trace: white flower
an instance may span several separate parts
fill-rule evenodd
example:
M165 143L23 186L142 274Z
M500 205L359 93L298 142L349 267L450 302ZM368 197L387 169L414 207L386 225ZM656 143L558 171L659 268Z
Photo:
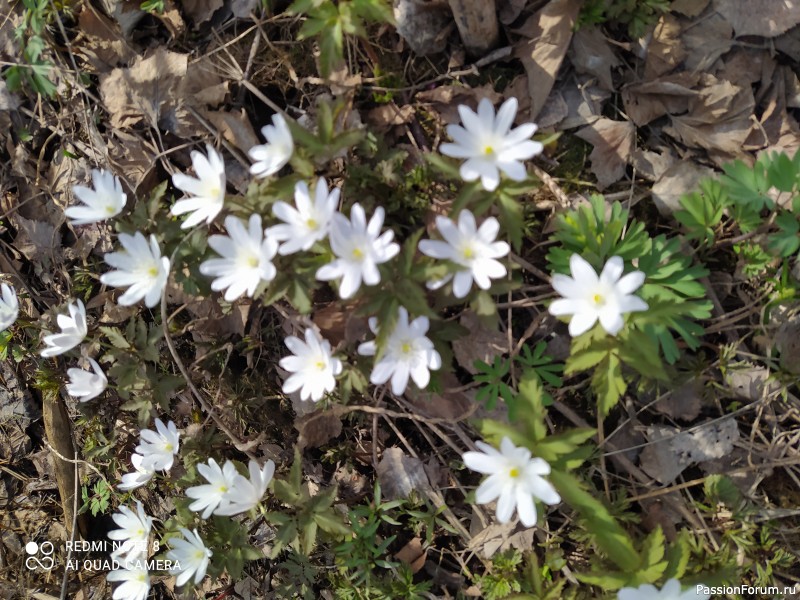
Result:
M140 454L143 458L141 466L144 470L170 470L173 464L175 456L179 450L179 433L174 422L169 420L165 426L161 419L155 418L156 431L145 429L140 431L140 444L136 446L135 452Z
M340 190L335 188L329 192L327 184L324 178L319 178L315 188L315 197L312 203L307 183L300 181L295 186L295 208L284 202L280 201L273 205L273 213L285 223L267 228L266 234L273 236L276 240L285 242L279 247L279 254L284 255L292 254L301 250L306 251L310 249L315 242L323 240L328 235L333 217L336 212L339 200Z
M153 477L156 472L152 469L145 469L142 465L144 459L142 455L135 453L131 455L131 463L134 468L134 472L125 474L121 477L121 482L117 487L124 491L128 491L139 488L149 482Z
M564 298L556 300L550 304L549 311L553 316L573 315L569 325L569 332L572 337L578 336L592 328L598 319L607 333L615 336L624 326L623 313L648 310L647 303L632 293L642 285L645 279L645 273L636 270L622 277L624 267L622 258L614 256L607 261L599 277L590 264L576 253L570 257L570 268L572 277L555 273L552 278L552 287Z
M91 173L94 189L83 186L73 186L73 193L84 205L71 206L65 209L65 215L71 219L71 225L81 225L103 221L119 214L124 209L126 202L126 195L123 191L119 178L114 176L111 172L93 169Z
M305 342L294 336L290 336L285 339L285 344L294 355L282 358L279 362L281 367L292 374L285 381L282 388L284 393L289 394L300 389L300 397L303 401L310 399L317 403L327 392L331 392L336 387L335 376L340 374L342 370L342 364L340 360L332 356L331 344L312 329L308 327L305 331Z
M516 447L507 436L501 440L500 451L482 441L477 441L476 445L482 452L468 451L462 457L465 465L472 470L489 475L476 490L476 503L485 504L499 498L497 504L496 515L500 524L509 522L516 508L519 514L520 520L526 527L535 526L537 519L537 515L534 498L550 505L559 503L562 499L551 484L540 476L550 474L550 465L541 458L531 458L531 452L523 447Z
M144 235L138 231L133 235L119 233L119 241L125 250L105 254L104 259L108 265L117 269L104 274L100 278L101 283L115 287L130 287L117 301L122 306L131 306L143 298L147 307L151 308L157 304L168 279L170 264L169 258L161 256L161 251L155 236L151 234L149 244Z
M267 489L275 471L275 464L272 460L268 460L262 469L255 460L250 460L249 465L250 480L239 474L234 478L233 484L226 493L222 503L213 513L217 515L230 516L246 512L257 506Z
M215 277L210 287L215 291L226 290L224 297L226 301L231 302L245 294L252 298L260 281L270 282L276 275L277 271L271 260L277 254L277 241L271 237L263 235L260 215L252 214L247 228L242 220L232 216L225 217L225 226L229 235L211 235L208 240L209 246L223 257L204 261L200 266L200 272L205 275Z
M0 298L0 331L8 329L17 319L19 312L19 308L18 299L14 288L3 282L0 286L2 293L2 298Z
M191 152L191 159L197 179L181 173L175 173L172 177L173 185L192 197L177 201L172 207L170 212L174 215L179 215L189 212L193 213L180 225L182 229L190 228L205 220L209 225L222 209L225 197L226 181L224 161L219 153L211 146L207 145L207 157L197 150Z
M357 203L352 206L349 220L340 213L334 214L330 234L331 249L337 258L330 263L321 267L316 274L317 280L328 281L340 278L339 293L343 300L352 297L359 288L362 281L368 285L375 285L380 282L380 274L377 265L388 261L398 254L400 249L398 244L392 242L394 232L390 230L380 234L384 219L384 211L382 207L378 207L368 224L363 208Z
M209 559L214 554L204 544L196 529L192 532L181 526L180 531L185 539L177 538L172 538L168 541L173 548L166 553L166 559L176 562L179 567L172 569L171 573L177 575L176 584L181 587L194 577L194 584L199 584L204 577L209 563Z
M508 243L501 241L495 241L499 230L499 224L494 217L489 217L477 228L474 215L467 209L460 211L457 225L447 217L437 216L436 221L437 228L445 241L423 240L419 242L419 249L422 253L434 258L448 260L466 268L454 274L453 293L458 298L463 298L469 293L474 279L478 287L485 290L490 288L492 279L504 277L507 272L506 267L496 259L507 255L510 249ZM449 281L453 276L428 284L429 289L437 289Z
M262 133L268 144L254 146L249 150L248 155L255 163L250 168L250 173L259 178L263 178L278 172L290 159L294 150L294 143L291 132L282 114L275 114L272 118L272 125L268 125L262 128Z
M114 570L108 573L106 577L108 581L113 582L124 582L113 591L112 600L146 600L150 589L150 580L148 571L143 564L137 564L129 569L123 568Z
M660 591L654 586L650 584L644 584L636 588L630 588L628 587L620 589L618 593L618 600L708 600L710 595L706 593L700 593L697 586L693 586L681 593L681 587L679 581L673 578L668 580Z
M227 461L221 469L215 459L209 458L208 465L202 464L197 464L197 471L210 483L188 488L186 492L187 496L196 500L188 507L194 511L204 510L200 517L206 519L220 506L225 507L228 502L228 491L234 486L235 478L239 475L232 461Z
M455 143L445 143L440 145L440 152L448 156L468 159L461 165L460 174L465 181L476 181L479 177L485 190L492 191L496 189L500 180L499 170L515 181L524 181L527 175L525 167L521 161L529 159L543 151L542 143L529 140L538 127L530 122L511 130L518 106L516 98L511 97L503 103L496 115L491 102L485 98L480 101L477 113L463 105L457 106L463 125L449 125L446 130Z
M80 402L87 402L102 394L108 385L108 381L99 364L93 358L88 359L93 372L77 368L71 368L66 371L71 381L66 386L68 394L80 398Z
M118 512L112 515L112 519L121 528L108 532L108 539L124 542L110 555L115 559L121 558L127 561L135 561L142 557L146 558L147 554L148 540L152 526L153 519L145 513L142 503L137 500L137 513L133 512L129 507L121 506Z
M46 357L56 356L64 353L81 343L86 336L88 331L86 320L86 314L85 307L82 301L78 299L75 304L71 303L68 306L69 316L65 315L57 315L57 323L61 329L61 333L48 335L42 338L47 348L41 352L41 356Z
M428 317L418 317L409 323L409 316L406 308L400 307L397 324L389 336L383 356L374 366L370 378L373 384L383 384L391 378L392 392L396 395L402 395L407 387L409 376L421 390L428 385L430 378L429 370L436 370L441 367L442 361L432 342L425 335L429 327ZM371 341L360 344L358 352L363 355L375 355L377 350L376 341ZM377 319L373 318L368 322L373 333L377 333Z

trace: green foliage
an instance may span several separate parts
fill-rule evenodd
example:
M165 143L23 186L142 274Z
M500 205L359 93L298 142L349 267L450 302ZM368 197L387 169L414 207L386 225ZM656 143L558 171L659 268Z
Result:
M680 238L668 238L664 235L650 237L641 222L629 219L629 212L616 202L610 206L610 215L606 218L606 204L602 197L594 195L589 205L559 216L553 239L562 245L551 247L547 257L553 271L565 273L569 271L569 259L574 254L580 254L599 272L611 256L619 256L628 264L637 260L637 269L646 275L645 283L636 293L648 303L649 310L628 314L625 327L615 336L608 336L600 324L572 341L571 351L565 367L566 375L592 369L592 388L596 395L601 416L607 415L620 399L628 384L623 367L628 367L643 377L667 378L662 360L673 365L681 355L676 336L692 350L699 347L704 329L694 321L710 317L711 303L705 297L705 288L699 280L709 273L704 267L692 264L692 259L681 252Z
M699 191L684 195L680 199L680 203L683 209L674 213L675 218L684 226L687 238L697 240L700 244L707 246L713 243L727 204L727 198L719 181L708 179L700 182Z
M522 563L523 557L517 550L513 548L500 553L493 557L491 572L475 578L475 582L481 590L483 597L489 600L497 600L508 597L511 593L521 591L521 580L518 571Z
M401 524L392 515L392 511L404 504L403 500L382 502L380 486L376 481L373 499L369 504L357 506L349 511L349 519L352 531L343 542L334 548L337 566L353 587L372 587L375 583L376 569L394 569L399 564L388 559L388 549L397 536L392 535L383 539L378 530L386 525L397 526Z
M670 7L670 0L587 0L583 5L578 18L577 27L616 22L626 26L630 38L637 39L645 35L649 27L656 23L661 15L668 12Z
M81 488L81 496L83 503L78 512L79 515L89 510L94 518L99 514L105 514L109 507L112 491L105 480L101 479L96 481L92 488L92 493L90 497L89 492L89 486L84 484Z
M15 31L15 37L22 47L22 64L13 65L6 70L3 75L10 91L17 91L26 86L30 87L34 92L50 98L55 97L57 88L49 76L55 65L44 56L47 45L44 37L47 24L53 17L50 0L21 0L24 7L22 21Z
M344 35L347 34L367 38L366 26L370 23L393 23L394 19L390 5L384 0L340 0L337 4L331 0L296 0L287 8L287 13L293 15L304 14L306 19L298 35L299 41L317 36L320 49L320 67L321 75L327 78L340 64L344 57Z
M276 498L292 508L278 512L269 512L265 515L267 520L276 527L276 535L270 557L275 558L286 548L290 548L309 557L317 542L318 532L322 532L334 540L348 534L351 530L332 507L337 493L335 487L319 491L316 495L312 496L302 481L302 460L299 452L296 448L295 457L288 479L274 479L274 493Z

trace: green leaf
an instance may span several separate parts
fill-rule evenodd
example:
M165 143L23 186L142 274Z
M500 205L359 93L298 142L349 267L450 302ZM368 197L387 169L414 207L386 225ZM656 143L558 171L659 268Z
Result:
M686 571L691 554L691 550L688 531L682 530L678 535L676 539L670 546L666 554L667 562L667 566L663 574L664 578L669 579L673 578L678 579L682 579Z
M607 416L612 408L616 405L627 387L627 385L622 375L621 362L616 354L609 353L605 359L601 362L595 370L592 377L591 384L593 390L597 396L598 407L598 411L601 417Z
M776 217L775 222L780 231L770 233L767 242L767 246L770 251L783 257L788 257L796 253L800 245L800 224L796 216L789 212L782 212Z
M767 165L767 176L768 184L782 192L794 192L797 182L798 174L793 161L786 154L775 152L769 156L769 161Z
M119 329L115 327L100 326L99 328L102 333L105 334L109 341L115 348L123 349L128 349L131 347L125 337Z
M548 477L550 481L555 487L564 502L577 511L585 522L587 531L591 534L592 538L608 559L615 563L622 571L630 573L635 572L641 564L641 560L630 537L614 518L605 506L588 492L584 484L570 474L553 470Z

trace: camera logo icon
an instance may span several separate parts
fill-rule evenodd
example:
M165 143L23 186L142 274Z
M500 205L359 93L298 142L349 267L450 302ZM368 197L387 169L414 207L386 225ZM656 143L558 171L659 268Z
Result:
M55 562L54 555L54 547L52 543L48 541L43 542L40 544L34 541L29 541L25 547L25 551L28 556L25 561L26 568L32 570L41 569L45 571L49 571L53 569Z

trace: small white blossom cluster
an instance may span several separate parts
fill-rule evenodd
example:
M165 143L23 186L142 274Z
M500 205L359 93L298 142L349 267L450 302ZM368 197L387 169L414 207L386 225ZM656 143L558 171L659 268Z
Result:
M179 433L174 422L170 421L166 424L158 417L155 421L156 431L145 429L140 431L140 441L130 459L135 471L123 475L122 480L118 487L125 491L131 491L144 485L152 479L156 471L168 471L172 468L175 456L179 451Z

